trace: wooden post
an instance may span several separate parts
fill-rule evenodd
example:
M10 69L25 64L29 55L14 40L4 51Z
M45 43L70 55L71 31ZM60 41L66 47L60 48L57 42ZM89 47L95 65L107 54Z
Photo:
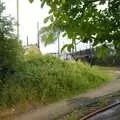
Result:
M19 0L17 0L17 38L19 41Z
M60 56L60 38L58 34L58 56Z
M29 46L29 39L27 35L27 46Z
M37 46L40 50L40 41L39 28L39 22L37 22Z

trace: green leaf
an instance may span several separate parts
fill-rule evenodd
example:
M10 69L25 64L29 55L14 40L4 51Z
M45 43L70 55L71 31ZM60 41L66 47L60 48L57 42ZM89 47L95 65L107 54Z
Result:
M73 48L74 50L74 45L73 44L69 44L67 48L67 49L70 53Z
M45 4L46 0L43 0L41 4L41 8L43 8L44 4Z
M62 3L65 4L66 2L66 0L62 0Z
M47 23L49 21L50 17L49 16L44 19L44 23Z
M29 0L30 4L31 3L35 0Z
M67 44L63 46L61 50L61 52L62 52L67 48L69 44Z
M67 51L70 52L71 52L71 51L74 47L74 45L72 44L67 44L63 46L61 50L62 53L67 47Z
M44 23L46 23L50 20L51 21L53 21L53 16L51 15L49 16L44 19Z

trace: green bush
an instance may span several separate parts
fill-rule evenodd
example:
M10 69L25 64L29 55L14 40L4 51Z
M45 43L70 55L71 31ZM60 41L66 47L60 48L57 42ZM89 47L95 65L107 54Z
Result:
M22 53L22 49L20 41L19 43L17 39L13 38L9 38L3 37L5 38L0 39L0 78L3 80L4 77L8 75L7 74L13 71L14 72L16 71L16 67L19 65L21 60L22 60L22 55L23 57Z
M19 103L23 103L26 101L33 102L38 101L42 103L50 102L56 100L61 99L65 97L79 94L85 92L90 89L95 88L109 80L108 76L104 74L104 72L97 67L95 67L91 68L88 64L84 64L80 62L66 61L61 60L55 57L48 55L42 56L44 55L39 54L38 56L38 53L36 57L35 55L33 60L30 55L25 55L25 60L20 67L18 72L14 76L10 77L8 77L8 80L2 89L0 94L1 98L0 100L0 104L5 106L14 105Z
M4 82L5 82L4 79L8 74L8 73L12 73L16 71L16 68L21 59L21 55L20 55L22 51L22 49L21 45L19 41L13 33L14 33L14 24L15 24L12 17L8 16L7 15L6 17L4 13L6 8L5 7L4 2L0 1L0 79Z

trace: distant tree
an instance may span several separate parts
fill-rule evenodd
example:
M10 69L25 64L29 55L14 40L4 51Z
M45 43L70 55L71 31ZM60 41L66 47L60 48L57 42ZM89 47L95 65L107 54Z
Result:
M12 18L9 16L5 16L4 13L5 8L4 3L0 1L0 79L2 79L9 73L13 73L15 70L15 68L20 59L20 53L21 55L20 49L21 51L21 45L19 41L18 41L13 33L13 18Z

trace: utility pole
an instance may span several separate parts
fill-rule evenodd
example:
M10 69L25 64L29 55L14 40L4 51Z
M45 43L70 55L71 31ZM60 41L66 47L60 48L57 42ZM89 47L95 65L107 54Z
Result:
M58 56L60 56L60 38L58 34Z
M29 46L29 39L27 35L27 46Z
M89 61L91 68L93 64L93 53L94 55L93 51L92 44L89 40L88 42L90 51L90 56Z
M17 0L17 38L19 41L19 0Z
M40 41L39 28L39 22L37 22L37 46L40 50Z
M77 52L77 45L76 41L74 42L75 46L75 52Z

